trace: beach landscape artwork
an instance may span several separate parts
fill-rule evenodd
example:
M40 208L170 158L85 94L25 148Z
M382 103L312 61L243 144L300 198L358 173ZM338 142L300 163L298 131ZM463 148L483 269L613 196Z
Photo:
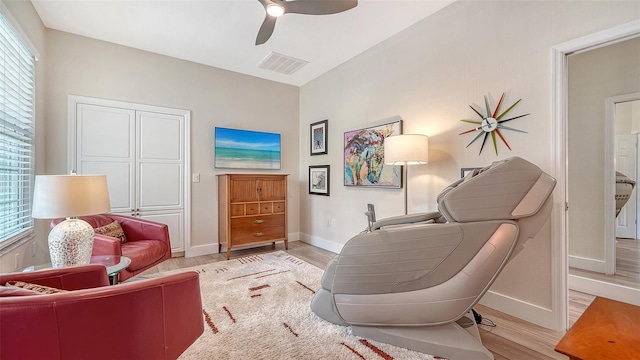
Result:
M215 168L256 169L272 169L276 170L281 169L281 134L262 132L217 127L214 129L215 147Z

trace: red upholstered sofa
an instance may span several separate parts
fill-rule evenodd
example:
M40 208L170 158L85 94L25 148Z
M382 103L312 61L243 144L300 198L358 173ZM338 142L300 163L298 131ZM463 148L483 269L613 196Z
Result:
M122 245L118 238L99 234L94 235L94 242L92 256L101 255L122 255L131 259L131 264L125 270L121 271L119 277L121 282L172 257L168 225L135 217L112 214L103 214L91 216L84 216L79 218L86 221L95 229L110 224L115 220L119 221L128 241ZM54 226L65 219L57 219L52 221L51 226Z
M198 273L188 272L150 279L141 280L110 286L104 266L95 264L85 265L23 273L0 274L0 285L10 281L20 281L74 291L46 295L12 296L0 296L0 359L175 359L187 349L204 331ZM9 287L1 286L0 295Z

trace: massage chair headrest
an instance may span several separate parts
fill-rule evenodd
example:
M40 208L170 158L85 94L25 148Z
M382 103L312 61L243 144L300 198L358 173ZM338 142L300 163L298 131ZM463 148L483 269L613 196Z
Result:
M556 180L544 172L537 166L519 157L512 157L501 161L497 161L485 168L475 170L463 178L455 182L441 192L438 198L438 209L449 222L462 222L513 219L518 219L534 215L540 210L550 196L555 186Z

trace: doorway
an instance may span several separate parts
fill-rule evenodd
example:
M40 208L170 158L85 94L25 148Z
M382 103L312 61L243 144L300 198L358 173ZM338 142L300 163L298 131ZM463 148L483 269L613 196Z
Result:
M638 189L640 177L640 126L640 92L636 92L608 98L605 106L606 110L607 126L613 126L614 142L609 145L613 148L613 155L614 163L604 163L608 168L616 170L615 191L616 200L607 199L611 202L615 201L616 215L613 219L605 218L606 221L614 221L615 230L612 238L617 240L611 243L606 261L612 264L609 268L608 274L627 275L633 276L628 286L640 288L640 262L638 252L640 241L640 222L638 218L640 207L640 193ZM630 187L629 182L635 182L636 185L625 204L621 205L619 200L624 200L624 192L628 191ZM627 255L627 249L636 251ZM614 206L608 203L607 206ZM632 273L627 273L630 269Z
M568 165L571 161L569 147L576 138L577 131L572 139L569 123L569 103L571 102L569 88L569 56L586 52L605 46L614 44L640 36L640 21L635 21L561 44L552 48L553 62L553 118L555 126L553 137L555 160L555 176L559 185L556 189L557 202L553 216L554 262L554 290L558 292L554 299L554 304L559 309L557 322L564 325L558 327L567 329L567 292L569 288L636 304L640 303L640 290L579 276L573 276L568 273L569 263L569 237L581 229L568 221L570 212L580 209L578 197L570 198L569 193L571 188L570 170ZM579 224L591 224L597 220L600 224L604 224L604 201L606 196L604 192L604 167L600 166L599 174L594 177L585 176L581 179L592 180L599 175L602 184L597 193L590 193L589 197L602 203L598 217L588 211ZM603 161L604 145L591 143L592 154L585 158L585 165L578 170L592 171L596 160ZM599 237L605 237L604 225L600 225ZM604 267L604 256L598 266ZM603 126L599 131L604 134L605 130ZM599 113L604 119L604 110ZM573 179L580 178L574 173ZM582 134L583 138L590 138ZM604 105L602 100L600 106Z

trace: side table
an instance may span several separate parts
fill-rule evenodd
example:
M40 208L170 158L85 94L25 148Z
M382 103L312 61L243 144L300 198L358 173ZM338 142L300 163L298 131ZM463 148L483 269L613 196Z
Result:
M119 272L124 269L128 267L131 263L131 259L127 257L118 255L100 255L96 256L92 256L90 262L92 264L101 264L105 266L107 274L108 275L110 284L114 285L119 283Z
M131 263L131 259L127 257L118 255L100 255L98 256L92 256L90 262L92 264L100 264L105 266L107 274L108 275L110 284L113 285L118 284L119 280L119 272L124 269L128 267ZM39 270L51 268L51 263L45 263L47 264L42 264L30 266L22 270L23 272Z

